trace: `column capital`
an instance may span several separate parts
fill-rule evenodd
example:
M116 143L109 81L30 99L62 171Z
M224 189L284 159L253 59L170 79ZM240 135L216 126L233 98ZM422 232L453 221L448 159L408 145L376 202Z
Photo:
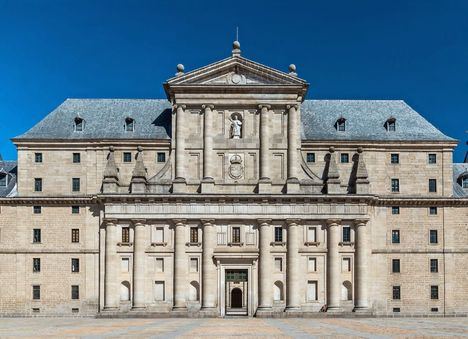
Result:
M369 220L367 219L355 219L354 221L354 225L357 226L366 226L366 225Z
M214 109L214 105L212 104L203 104L202 107L202 109L208 109L206 108Z
M184 104L174 104L173 107L175 109L181 108L185 110L186 109L186 105Z
M204 226L209 225L213 225L215 221L215 219L200 219L203 225Z
M175 226L185 226L187 220L185 219L174 219L172 220Z
M339 226L341 222L341 219L327 219L326 222L329 227L332 226Z
M292 105L286 105L286 107L289 111L292 107L293 108L297 110L299 106L296 104Z
M258 107L260 109L266 108L267 109L271 109L271 105L265 104L259 104Z
M303 220L299 219L296 219L292 218L290 219L286 219L286 224L287 222L288 226L296 226Z
M105 219L103 223L107 226L116 226L117 222L117 219Z
M261 226L270 226L272 221L272 219L268 219L264 218L266 219L257 219L258 224Z
M132 222L134 226L138 226L143 225L143 227L146 223L146 219L131 219Z

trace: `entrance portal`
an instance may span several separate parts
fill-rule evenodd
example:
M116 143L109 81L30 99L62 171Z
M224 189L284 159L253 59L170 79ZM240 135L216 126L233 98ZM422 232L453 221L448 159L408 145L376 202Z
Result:
M225 295L226 315L248 315L248 271L240 269L241 270L226 270L225 277Z

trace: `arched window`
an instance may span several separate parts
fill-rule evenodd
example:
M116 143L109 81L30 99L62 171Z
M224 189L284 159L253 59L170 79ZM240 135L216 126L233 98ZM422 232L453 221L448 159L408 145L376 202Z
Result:
M74 131L76 132L80 132L84 130L84 126L85 124L84 119L83 119L80 117L76 117L74 120Z
M396 131L396 119L394 117L390 117L385 123L385 127L387 131L392 132Z
M123 281L121 282L120 291L120 300L123 301L129 301L130 299L130 283L127 281Z
M274 301L280 301L284 300L283 285L284 284L280 281L276 281L274 284Z
M344 281L342 285L342 300L352 300L352 283L349 281Z
M135 120L129 117L128 116L125 120L125 131L128 132L133 132L135 127Z
M192 281L190 284L189 289L190 287L189 294L189 301L199 301L199 283L196 281Z
M337 131L342 132L346 131L346 119L344 117L340 117L336 122L335 125L335 129L336 127Z

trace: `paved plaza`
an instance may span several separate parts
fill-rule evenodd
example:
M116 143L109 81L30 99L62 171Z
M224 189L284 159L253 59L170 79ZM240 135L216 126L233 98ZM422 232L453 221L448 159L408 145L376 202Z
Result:
M239 336L246 338L264 337L269 338L281 338L292 337L303 338L326 337L384 338L399 337L425 337L468 337L468 318L379 318L357 319L330 318L324 319L269 319L247 318L215 319L104 319L82 318L5 318L0 320L0 338L19 336L24 337L44 338L48 337L117 338L197 338L208 337L217 338Z

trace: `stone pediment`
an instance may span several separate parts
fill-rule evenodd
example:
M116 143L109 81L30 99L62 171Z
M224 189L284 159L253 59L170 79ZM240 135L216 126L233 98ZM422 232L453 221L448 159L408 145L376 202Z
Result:
M171 86L176 85L192 85L223 86L262 85L266 86L291 85L302 86L307 85L306 81L297 77L296 73L288 73L277 70L249 60L240 56L234 56L195 70L182 74L180 74L173 78L168 80L167 85Z

